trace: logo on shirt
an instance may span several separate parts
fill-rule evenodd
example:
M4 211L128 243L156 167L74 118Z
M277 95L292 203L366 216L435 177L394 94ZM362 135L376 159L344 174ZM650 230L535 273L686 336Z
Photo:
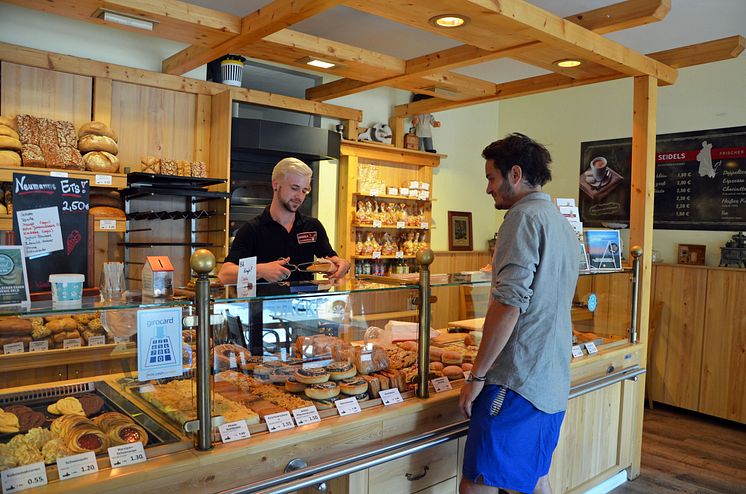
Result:
M297 234L297 239L299 244L311 243L315 243L317 240L317 232L303 232Z

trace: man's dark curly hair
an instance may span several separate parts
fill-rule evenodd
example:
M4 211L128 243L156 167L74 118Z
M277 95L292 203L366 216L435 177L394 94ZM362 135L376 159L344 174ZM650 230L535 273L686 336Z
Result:
M482 155L484 159L493 161L495 168L501 172L503 178L507 178L509 171L514 165L518 165L522 170L524 180L533 187L542 186L551 180L551 171L549 165L551 161L550 152L542 145L521 133L513 133L500 140L491 143L483 150Z

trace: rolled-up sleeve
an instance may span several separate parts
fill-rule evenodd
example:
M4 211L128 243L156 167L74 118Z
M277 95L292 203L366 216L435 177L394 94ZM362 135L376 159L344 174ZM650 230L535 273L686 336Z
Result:
M541 237L538 229L530 217L524 214L507 214L499 230L495 256L493 262L493 269L494 279L491 293L495 300L503 304L519 308L521 314L527 311L533 292L531 287L539 260L539 256Z

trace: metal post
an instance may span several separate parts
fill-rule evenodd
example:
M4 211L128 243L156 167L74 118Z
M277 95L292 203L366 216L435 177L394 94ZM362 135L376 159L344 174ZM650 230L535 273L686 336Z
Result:
M197 329L196 364L197 415L199 423L196 439L198 450L208 450L212 448L212 423L210 385L211 375L210 352L210 327L209 323L210 307L210 296L209 292L210 284L208 275L215 266L215 257L208 249L199 249L192 254L190 261L192 270L196 272L198 277L196 283L196 306L198 325Z
M429 357L430 341L430 321L431 317L430 306L431 291L430 282L430 272L429 267L434 259L434 255L431 249L423 249L416 253L416 260L420 267L419 292L419 298L418 302L419 316L418 355L418 380L417 395L421 398L427 398L429 395L429 367L430 361Z
M638 334L639 286L640 278L641 258L644 252L640 246L634 245L630 250L633 260L632 289L631 314L630 343L637 343L638 339Z

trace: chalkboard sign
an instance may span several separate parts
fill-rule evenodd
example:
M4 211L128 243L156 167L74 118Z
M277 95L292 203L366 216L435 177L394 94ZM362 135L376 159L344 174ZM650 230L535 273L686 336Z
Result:
M13 173L13 200L14 210L13 225L17 244L23 245L28 273L29 288L31 292L49 291L50 286L48 279L50 274L61 273L74 273L87 274L87 220L89 208L89 181L85 180L18 173Z
M730 128L659 135L656 140L654 228L661 229L719 230L729 231L746 229L746 127ZM615 224L629 224L630 210L631 138L581 143L580 186L580 216L586 226L620 226Z

